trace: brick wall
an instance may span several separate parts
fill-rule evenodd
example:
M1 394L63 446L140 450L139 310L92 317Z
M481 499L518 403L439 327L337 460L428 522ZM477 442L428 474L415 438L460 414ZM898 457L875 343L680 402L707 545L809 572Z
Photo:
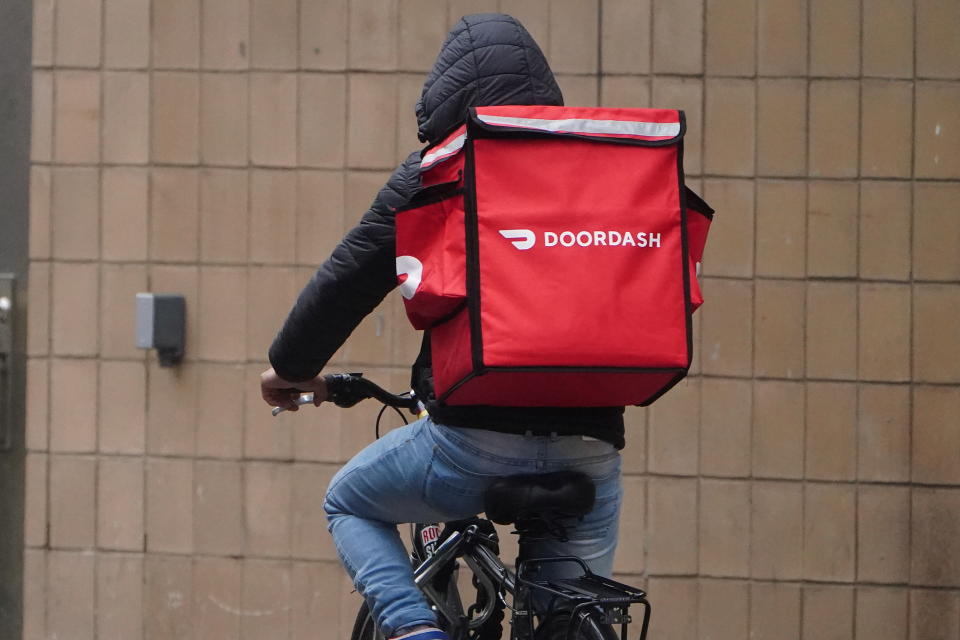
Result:
M934 0L35 0L25 614L25 638L346 638L357 601L343 578L324 527L319 498L338 466L372 438L373 406L345 412L326 407L272 420L256 389L267 346L302 283L367 206L395 163L417 145L412 105L447 29L463 13L500 9L522 19L549 57L570 105L682 107L687 113L686 165L690 183L718 210L704 265L705 305L697 317L695 374L650 409L628 412L626 503L616 569L624 580L649 587L656 638L922 640L960 637L960 152L960 3ZM393 296L360 327L330 368L367 370L374 379L402 389L418 343ZM133 294L138 291L183 292L188 302L188 347L184 366L167 370L133 347Z

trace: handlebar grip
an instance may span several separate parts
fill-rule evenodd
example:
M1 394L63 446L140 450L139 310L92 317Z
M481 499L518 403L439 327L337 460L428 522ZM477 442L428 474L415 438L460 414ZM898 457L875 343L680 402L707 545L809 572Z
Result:
M328 398L338 406L348 408L367 398L374 398L386 405L398 408L417 409L417 400L412 396L402 396L390 393L368 379L362 377L361 373L352 373L350 374L330 374L323 377L327 385Z

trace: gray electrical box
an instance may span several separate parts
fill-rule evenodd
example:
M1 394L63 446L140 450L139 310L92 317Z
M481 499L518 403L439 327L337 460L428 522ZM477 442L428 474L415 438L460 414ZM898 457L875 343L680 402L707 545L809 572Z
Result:
M136 293L136 347L144 349L157 349L160 366L174 366L183 359L185 340L185 298L180 294Z

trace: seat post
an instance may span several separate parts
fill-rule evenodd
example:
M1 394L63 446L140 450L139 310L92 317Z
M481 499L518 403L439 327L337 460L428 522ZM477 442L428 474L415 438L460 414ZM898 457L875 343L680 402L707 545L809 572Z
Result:
M518 527L517 529L518 533L518 553L516 561L516 567L519 572L522 563L531 557L530 552L531 542L529 539L527 531L522 530Z
M534 606L531 590L522 580L517 579L514 597L514 604L513 629L516 640L532 640L533 634L534 615L532 610ZM520 570L526 560L530 558L530 548L531 542L528 538L527 532L519 521L516 525L516 532L518 536L518 553L515 565L518 578L529 578L529 576L521 575Z
M531 549L535 541L554 538L562 540L566 540L565 528L545 513L532 513L515 521L515 531L518 535L518 554L516 565L518 571L525 561L528 565L539 566L534 563L526 562L533 558ZM530 579L536 576L526 574L525 578Z

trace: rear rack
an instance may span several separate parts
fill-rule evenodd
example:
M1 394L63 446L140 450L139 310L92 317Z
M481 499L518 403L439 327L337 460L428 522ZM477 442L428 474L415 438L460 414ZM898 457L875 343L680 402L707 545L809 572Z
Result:
M571 621L577 620L582 612L591 608L599 608L603 611L602 623L621 626L621 640L626 640L627 624L632 621L627 609L632 604L641 604L644 608L643 620L639 640L645 640L651 614L651 606L646 597L646 593L642 590L602 576L592 573L582 559L575 557L558 557L528 560L521 563L517 573L518 584L551 596L550 614L559 609L571 611ZM535 572L535 566L548 563L567 563L578 564L583 572L580 576L569 578L558 578L540 581L527 579L523 577Z
M546 583L545 587L553 589L555 593L572 600L583 598L588 598L600 604L638 603L647 599L644 591L598 575L590 573L576 578L557 579Z

